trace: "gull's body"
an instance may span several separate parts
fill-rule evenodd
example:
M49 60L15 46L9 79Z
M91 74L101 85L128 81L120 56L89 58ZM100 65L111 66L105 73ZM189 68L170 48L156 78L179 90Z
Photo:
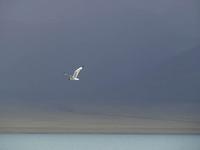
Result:
M83 68L83 66L79 67L79 68L75 70L73 75L69 75L69 78L67 79L72 80L79 80L78 76L80 72ZM64 75L66 75L65 73Z

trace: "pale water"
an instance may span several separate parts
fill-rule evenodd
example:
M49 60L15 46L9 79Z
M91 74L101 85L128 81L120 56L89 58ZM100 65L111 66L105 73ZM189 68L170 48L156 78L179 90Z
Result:
M89 134L91 135L85 134L0 134L0 150L200 150L200 135L107 135Z

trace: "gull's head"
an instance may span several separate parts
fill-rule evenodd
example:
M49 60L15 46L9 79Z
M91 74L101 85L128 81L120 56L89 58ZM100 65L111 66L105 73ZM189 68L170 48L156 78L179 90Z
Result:
M69 74L68 80L72 80L72 76L70 75Z

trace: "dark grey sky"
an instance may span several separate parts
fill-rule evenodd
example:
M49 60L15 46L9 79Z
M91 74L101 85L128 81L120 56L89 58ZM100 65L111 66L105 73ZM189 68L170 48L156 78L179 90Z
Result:
M148 112L158 112L163 110L158 108L162 106L163 100L151 109L147 108L151 102L146 98L134 95L139 91L135 91L141 82L139 79L148 77L148 73L155 71L158 66L167 62L174 56L179 55L185 51L189 51L200 44L200 6L198 0L132 0L100 0L70 0L66 1L60 0L29 0L7 1L0 1L0 76L1 80L0 89L0 109L2 113L2 118L6 117L13 113L44 112L55 112L73 110L78 111L82 109L91 112L95 110L99 112L103 112L105 108L113 106L114 108L106 110L110 112L118 110L123 107L121 111L123 114L124 108L129 107L131 113L134 114L133 108L143 109ZM85 65L85 70L81 73L80 82L70 82L64 79L63 71L71 73L79 65ZM174 100L174 105L178 105L179 103ZM139 93L144 93L142 89Z

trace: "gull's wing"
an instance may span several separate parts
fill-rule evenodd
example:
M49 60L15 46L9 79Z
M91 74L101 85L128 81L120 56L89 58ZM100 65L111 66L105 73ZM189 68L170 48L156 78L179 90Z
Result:
M84 67L79 67L78 69L74 71L73 77L76 78L77 78L80 72L83 68Z

